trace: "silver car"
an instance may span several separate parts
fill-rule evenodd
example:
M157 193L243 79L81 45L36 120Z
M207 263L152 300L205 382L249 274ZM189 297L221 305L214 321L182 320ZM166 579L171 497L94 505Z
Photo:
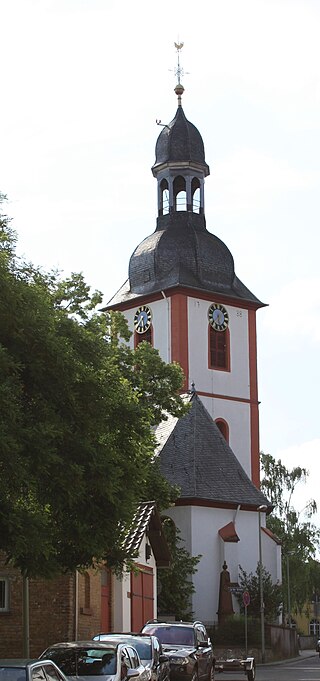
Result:
M125 681L125 679L133 679L137 681L150 681L150 671L144 667L135 648L112 639L106 643L101 642L87 641L58 643L48 647L40 657L53 660L63 672L67 678L73 681L94 681L92 677L99 677L98 681Z
M0 681L67 681L65 676L52 660L42 659L40 662L39 659L0 659Z

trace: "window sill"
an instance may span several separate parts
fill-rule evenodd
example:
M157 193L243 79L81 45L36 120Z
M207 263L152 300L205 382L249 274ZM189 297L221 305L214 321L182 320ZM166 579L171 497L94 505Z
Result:
M92 608L85 608L81 607L80 610L80 614L84 615L91 616L93 615L93 611Z

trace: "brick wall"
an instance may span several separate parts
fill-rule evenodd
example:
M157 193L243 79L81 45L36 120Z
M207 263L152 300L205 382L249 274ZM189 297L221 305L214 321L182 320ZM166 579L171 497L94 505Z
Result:
M87 572L87 577L83 574L73 574L56 578L52 580L36 579L29 579L29 603L30 657L36 657L44 651L47 646L60 641L73 641L78 630L78 640L91 639L93 635L100 631L101 615L101 572L92 570ZM0 577L9 577L9 612L0 612L0 657L19 657L23 656L22 607L22 580L20 572L5 564L5 560L0 555ZM78 593L78 608L75 607L77 591ZM76 610L78 619L76 623Z

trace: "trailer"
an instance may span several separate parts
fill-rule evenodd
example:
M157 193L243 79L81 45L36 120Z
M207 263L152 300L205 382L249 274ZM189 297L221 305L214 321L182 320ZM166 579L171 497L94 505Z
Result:
M240 658L232 656L232 651L227 651L226 656L216 659L215 665L215 669L216 673L220 673L224 672L229 673L233 673L237 672L245 674L248 680L249 681L254 681L256 676L256 666L254 657L246 657Z

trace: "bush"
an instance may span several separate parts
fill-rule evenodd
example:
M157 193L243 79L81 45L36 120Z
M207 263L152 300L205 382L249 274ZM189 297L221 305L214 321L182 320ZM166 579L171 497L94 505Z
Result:
M233 647L245 648L245 617L236 615L227 619L225 623L221 625L211 626L206 627L214 647L219 647L235 648ZM261 647L261 624L259 619L251 618L247 618L247 639L249 647ZM268 636L268 629L266 626L265 632L266 640Z

